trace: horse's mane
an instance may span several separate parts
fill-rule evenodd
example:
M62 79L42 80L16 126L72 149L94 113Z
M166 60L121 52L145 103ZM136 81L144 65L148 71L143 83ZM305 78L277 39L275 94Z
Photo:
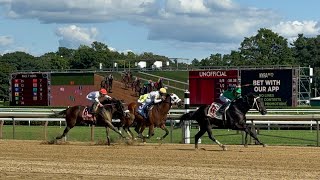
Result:
M171 104L171 97L170 93L167 93L166 95L166 99L164 101L168 99L169 96L169 101Z

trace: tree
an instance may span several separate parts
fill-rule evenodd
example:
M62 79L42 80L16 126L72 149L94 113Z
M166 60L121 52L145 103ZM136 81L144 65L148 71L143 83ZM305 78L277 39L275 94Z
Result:
M312 84L313 88L317 89L318 93L320 91L319 87L320 81L319 75L320 77L320 36L318 35L317 37L309 38L305 37L303 34L299 34L297 39L292 43L293 48L292 46L293 55L299 65L303 67L307 67L311 66L314 70L314 83Z
M223 56L223 60L227 65L234 66L238 66L245 65L244 61L242 61L241 55L239 51L231 51L231 54L227 54Z
M3 100L8 101L9 97L9 78L10 80L9 74L15 71L16 70L15 67L10 64L5 62L1 62L0 70L0 99ZM1 57L0 60L1 61Z
M47 53L41 56L40 58L44 65L45 63L47 67L43 69L58 70L65 69L69 69L69 64L68 59L63 56L58 54L59 53L49 52L51 53Z
M292 44L293 57L296 59L297 63L301 66L307 67L310 66L315 67L319 67L320 65L320 38L319 34L316 38L310 38L304 37L304 35L303 34L299 34L298 37Z
M242 61L247 65L291 65L295 64L292 54L291 50L288 46L287 40L281 36L275 33L268 29L263 28L258 30L258 34L248 38L247 36L241 44L240 50Z
M6 62L15 67L15 69L22 71L26 71L30 70L41 69L41 63L39 59L27 53L16 51L18 52L8 53L3 55L1 59L2 59L2 62Z
M75 53L74 59L70 62L72 63L70 64L72 69L97 69L99 66L99 62L96 57L96 55L94 49L84 45L81 45L77 50Z

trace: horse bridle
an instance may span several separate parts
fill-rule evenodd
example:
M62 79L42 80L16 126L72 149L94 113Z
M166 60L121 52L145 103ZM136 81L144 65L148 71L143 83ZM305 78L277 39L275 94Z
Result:
M261 97L257 96L259 97L255 97L254 96L253 101L251 108L252 109L256 106L258 111L260 112L260 108L261 109L258 104L258 101L257 100ZM248 104L249 106L250 104L248 96L244 96L246 97L246 100Z

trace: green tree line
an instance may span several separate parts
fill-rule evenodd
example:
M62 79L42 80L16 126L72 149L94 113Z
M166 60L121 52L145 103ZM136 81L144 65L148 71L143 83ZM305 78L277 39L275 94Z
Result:
M98 69L101 62L104 69L108 68L113 69L116 62L118 68L130 67L134 68L139 61L147 61L147 67L149 67L156 61L162 61L164 65L169 60L169 66L176 67L177 62L181 68L188 66L194 68L206 66L268 66L272 65L281 66L301 66L306 67L310 66L314 68L314 76L319 77L320 73L319 69L320 63L320 36L314 37L306 37L302 34L299 34L297 39L293 43L289 44L287 39L268 29L263 28L258 30L256 35L249 37L245 37L237 51L231 51L230 54L212 54L208 57L203 59L193 59L190 65L176 61L172 62L169 57L154 54L151 52L147 52L140 54L136 54L132 52L122 53L115 51L111 51L106 44L99 42L93 42L91 46L81 45L76 49L71 49L64 47L59 47L56 52L49 52L37 57L24 52L17 51L0 55L0 100L8 100L9 94L9 74L18 71L46 71L76 69L94 70ZM319 79L315 78L316 84L319 84Z

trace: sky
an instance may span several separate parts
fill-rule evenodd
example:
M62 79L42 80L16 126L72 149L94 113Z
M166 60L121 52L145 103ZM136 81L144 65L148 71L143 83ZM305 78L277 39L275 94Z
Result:
M96 41L104 43L112 50L125 53L131 51L136 54L150 52L172 58L179 58L187 60L202 59L217 53L228 54L233 50L237 50L244 38L254 36L260 28L267 28L286 38L291 42L301 33L308 37L314 37L320 34L320 29L318 8L320 4L320 0L309 0L305 1L299 0L0 0L0 54L18 51L23 51L38 57L48 52L55 52L61 47L77 49L81 44L90 46L92 42Z

